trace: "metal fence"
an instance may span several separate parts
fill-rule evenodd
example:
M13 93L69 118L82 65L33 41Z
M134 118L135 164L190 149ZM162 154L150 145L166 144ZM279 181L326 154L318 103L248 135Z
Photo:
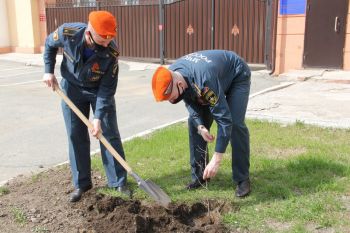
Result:
M52 32L61 24L67 22L86 22L90 11L95 10L108 10L116 16L118 23L118 29L117 40L120 48L121 56L154 60L165 59L172 60L191 52L208 49L223 49L235 51L249 63L265 64L271 66L273 58L273 45L275 38L275 23L277 19L276 0L107 0L96 1L92 0L56 0L56 4L46 4L47 31Z

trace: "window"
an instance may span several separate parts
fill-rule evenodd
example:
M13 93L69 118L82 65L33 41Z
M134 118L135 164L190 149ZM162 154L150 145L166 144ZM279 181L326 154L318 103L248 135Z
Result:
M96 7L97 5L96 0L75 0L77 1L73 3L73 6L76 7Z

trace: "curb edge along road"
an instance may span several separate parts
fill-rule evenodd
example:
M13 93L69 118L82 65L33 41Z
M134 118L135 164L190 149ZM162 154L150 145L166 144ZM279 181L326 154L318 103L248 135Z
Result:
M127 141L129 141L135 138L144 136L150 134L155 131L169 126L177 123L182 122L187 120L187 117L186 117L158 126L141 132L129 137L122 140L123 143ZM265 89L253 94L249 96L249 99L253 98L259 95L267 93L273 91L279 90L295 84L295 82L288 82L281 84L271 87ZM52 167L50 168L50 167L37 172L32 172L27 174L23 174L26 175L30 176L32 175L39 174L46 171L52 168ZM4 185L17 177L17 176L4 181L0 182L0 187ZM67 161L57 164L53 167L56 167L64 164L68 164L69 163L68 159ZM99 148L98 150L91 151L90 154L93 155L100 152ZM256 117L252 117L258 119L260 119ZM277 120L279 119L275 119L273 120ZM246 117L250 118L249 116ZM22 175L17 175L20 176Z

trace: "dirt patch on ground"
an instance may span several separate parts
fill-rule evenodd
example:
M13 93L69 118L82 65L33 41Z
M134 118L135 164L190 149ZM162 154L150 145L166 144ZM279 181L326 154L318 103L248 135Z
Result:
M67 166L62 166L31 177L18 177L4 186L10 192L0 196L0 232L77 232L81 233L140 232L229 232L219 220L222 213L230 210L230 205L224 202L212 201L200 202L189 205L185 204L171 204L168 209L160 206L136 200L126 200L119 197L106 196L96 192L97 187L104 187L104 179L98 174L93 174L93 180L94 188L86 193L80 202L72 204L67 201L72 188L70 180L70 173Z

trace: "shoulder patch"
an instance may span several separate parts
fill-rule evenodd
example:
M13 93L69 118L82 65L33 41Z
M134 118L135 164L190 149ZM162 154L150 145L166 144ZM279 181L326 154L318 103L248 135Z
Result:
M215 92L207 87L204 87L202 91L202 94L201 94L204 99L211 105L209 106L215 106L218 101L218 96L214 93Z
M55 42L56 41L59 39L58 30L59 29L56 29L53 34L53 38Z
M113 46L109 45L109 51L111 55L117 59L119 56L119 52L117 48Z
M192 83L192 85L195 91L198 96L203 96L201 94L201 90L200 89L196 83Z
M119 69L119 67L118 62L115 62L113 66L113 69L112 74L114 77L118 75Z
M79 29L78 28L68 27L64 27L63 30L63 35L68 36L74 36Z

